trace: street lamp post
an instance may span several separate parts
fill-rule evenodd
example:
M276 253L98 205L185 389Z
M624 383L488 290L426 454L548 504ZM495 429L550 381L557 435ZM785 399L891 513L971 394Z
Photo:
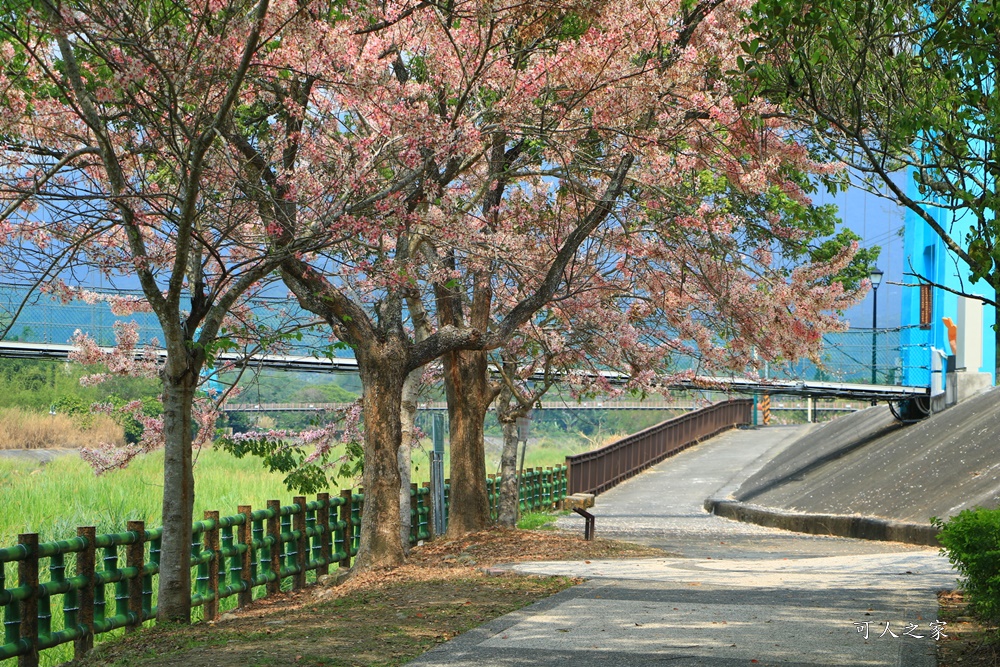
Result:
M873 296L872 347L871 374L871 383L876 385L877 379L876 369L877 357L877 291L884 273L875 266L870 272L870 278Z

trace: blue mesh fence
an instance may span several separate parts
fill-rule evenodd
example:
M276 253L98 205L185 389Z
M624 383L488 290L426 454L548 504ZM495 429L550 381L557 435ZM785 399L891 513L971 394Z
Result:
M771 378L873 384L884 385L928 385L930 378L930 359L928 331L917 327L898 328L856 329L825 335L823 350L817 363L807 360L770 366L768 373ZM76 330L88 333L101 345L114 345L114 322L119 321L135 321L139 326L141 344L163 339L157 318L152 313L138 313L125 317L114 316L107 304L63 303L46 295L32 297L7 336L8 341L67 344ZM290 324L313 321L312 315L302 310L294 299L263 298L252 301L255 326L275 332ZM280 352L304 355L323 355L330 345L326 326L302 331L302 340L289 340ZM0 309L22 297L25 287L0 283ZM679 360L679 367L686 367L692 361ZM347 351L340 350L338 356L350 356ZM118 290L117 294L129 294Z
M7 335L6 341L54 344L68 344L77 330L89 335L101 346L115 345L115 323L119 321L138 323L140 346L163 340L162 330L155 314L139 312L124 316L114 315L108 304L101 302L90 304L80 301L65 303L46 294L35 294L30 296ZM290 326L302 325L314 321L316 317L302 309L294 299L272 298L259 298L251 300L252 326L264 334L285 330ZM330 344L326 327L302 329L302 339L287 339L280 352L305 355L321 354ZM0 318L9 313L24 298L25 288L9 284L0 284ZM112 294L142 296L139 292L117 290Z
M793 364L783 364L772 368L771 376L777 378L886 385L921 385L929 383L929 369L930 357L924 332L916 327L878 329L852 329L847 331L828 334L824 337L824 347L817 364L808 360L801 360Z

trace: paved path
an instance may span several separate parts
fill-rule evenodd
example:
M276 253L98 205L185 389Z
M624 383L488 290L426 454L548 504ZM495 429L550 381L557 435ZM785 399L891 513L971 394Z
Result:
M517 572L587 577L587 582L465 634L422 656L410 665L456 667L562 665L578 667L781 665L817 665L928 667L935 665L931 622L936 621L936 590L954 585L955 575L935 550L895 544L796 534L727 520L707 514L701 507L707 497L724 495L810 427L773 427L758 430L732 431L686 451L601 496L594 511L598 535L654 545L678 555L674 558L616 561L527 563L513 567ZM559 527L581 531L579 516L561 517Z

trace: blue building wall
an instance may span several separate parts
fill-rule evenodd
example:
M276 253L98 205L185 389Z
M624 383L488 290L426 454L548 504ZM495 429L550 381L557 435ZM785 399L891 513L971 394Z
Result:
M903 383L909 385L924 385L930 382L930 346L951 353L942 317L949 317L958 324L959 297L943 289L934 288L932 314L929 328L920 329L920 289L916 287L904 288L901 309L903 373ZM973 285L969 279L970 272L968 266L947 249L943 240L925 221L912 211L906 211L904 233L904 273L916 273L948 288L994 298L994 291L984 279ZM996 349L994 332L992 326L995 321L995 309L991 306L983 306L982 366L968 371L990 373L995 384ZM928 208L929 212L941 227L954 233L958 239L962 239L964 223L956 223L953 213L944 209ZM913 177L909 179L910 196L917 199ZM916 277L904 276L904 283L917 283Z

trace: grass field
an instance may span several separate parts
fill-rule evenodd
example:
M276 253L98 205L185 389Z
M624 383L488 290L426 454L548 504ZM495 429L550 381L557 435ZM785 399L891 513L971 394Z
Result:
M149 527L159 526L162 501L162 452L155 452L138 459L126 469L96 476L76 452L68 452L45 464L28 458L0 457L0 548L16 544L18 533L37 532L43 542L75 536L77 526L94 525L99 533L123 531L128 520L144 520ZM266 472L255 458L238 459L223 451L205 449L198 454L195 470L195 519L200 518L205 510L218 510L224 515L235 514L238 505L249 504L256 508L264 507L268 499L279 499L286 505L296 493L286 490L281 474ZM545 437L528 445L525 467L545 467L562 464L567 454L585 450L588 443L577 441L563 444ZM413 451L413 481L420 483L430 480L426 450L431 449L428 442L424 447ZM353 485L354 480L334 480L331 493ZM489 460L488 466L497 465L497 461ZM445 468L447 472L449 462L446 455Z
M123 530L128 520L145 520L150 527L159 526L162 501L162 452L155 452L139 459L126 469L97 476L74 451L41 466L37 461L19 458L0 458L0 545L7 546L16 542L17 533L38 532L42 541L74 536L77 526L94 525L99 533ZM292 494L283 487L281 475L266 473L255 460L239 460L221 451L205 450L199 454L195 470L196 483L195 516L200 519L204 510L216 509L225 514L234 514L239 503L263 507L268 498L281 498L283 503L290 502Z

